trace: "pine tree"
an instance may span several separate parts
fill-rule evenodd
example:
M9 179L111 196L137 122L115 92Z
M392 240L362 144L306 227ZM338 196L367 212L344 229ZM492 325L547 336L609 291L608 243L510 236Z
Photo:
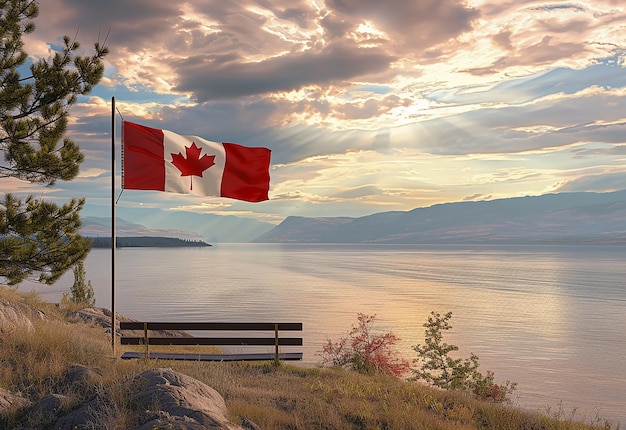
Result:
M95 293L90 281L85 282L85 270L83 261L79 261L73 268L74 276L74 283L70 292L70 301L77 304L83 304L89 306L95 306Z
M69 181L75 178L84 157L78 145L68 138L64 138L67 128L69 111L80 95L87 95L103 76L104 68L103 59L108 52L107 48L95 42L95 52L92 56L76 54L80 44L66 36L63 40L64 46L49 58L33 61L27 69L29 55L24 50L22 36L35 30L34 20L39 12L37 2L33 0L0 0L0 151L4 156L5 165L0 164L0 178L15 178L48 186L54 185L57 180ZM7 193L0 203L0 277L5 278L9 285L15 285L36 273L40 282L52 284L69 269L85 258L90 248L90 243L78 233L81 222L79 214L85 199L74 199L61 206L30 196L23 201Z
M453 327L448 323L452 316L451 312L441 315L433 311L424 325L425 329L425 345L418 344L413 348L419 356L414 362L420 364L420 368L413 370L415 380L422 379L437 387L450 390L471 389L482 376L478 371L479 363L478 357L472 352L469 359L453 358L448 354L459 350L458 346L448 344L443 341L443 333Z

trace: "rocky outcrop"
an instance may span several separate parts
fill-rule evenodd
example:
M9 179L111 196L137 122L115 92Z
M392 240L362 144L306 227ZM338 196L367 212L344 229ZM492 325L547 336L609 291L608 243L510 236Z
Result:
M95 428L108 428L102 424L122 419L124 428L140 430L178 429L197 430L231 430L258 429L255 424L245 419L241 422L243 427L230 422L226 417L227 409L223 398L218 392L204 383L186 375L164 368L151 369L143 372L124 384L126 394L121 406L112 400L101 370L72 364L54 385L60 387L59 393L50 393L38 400L27 400L0 387L0 414L16 417L23 428L52 428L56 430L83 430ZM45 315L34 307L18 302L0 301L0 335L9 335L16 330L34 330L34 323L45 321ZM111 312L101 308L86 308L75 313L72 317L73 321L99 326L110 332ZM67 393L82 393L80 397L88 399L81 404L75 405L76 398ZM117 320L133 320L120 315Z
M111 320L112 313L109 309L93 307L89 307L76 311L69 315L69 318L78 321L104 328L106 333L110 334ZM158 331L159 336L192 337L189 333L183 331L173 330L162 330ZM122 321L138 321L120 314L116 312L116 335L121 336L119 323ZM143 332L139 331L127 331L126 336L143 336Z
M23 330L32 331L34 330L33 322L41 322L45 320L45 315L37 309L27 304L18 302L0 300L0 333L5 332L9 332L19 328Z
M56 430L83 430L101 427L104 422L109 423L123 416L124 427L139 430L181 429L192 430L235 430L260 429L252 421L242 418L242 427L233 423L226 418L227 409L223 398L217 391L202 382L183 374L162 367L145 371L135 377L130 383L124 403L133 407L129 410L120 410L104 392L96 393L95 397L68 412L67 408L68 400L66 396L59 394L49 394L30 406L29 401L0 388L0 412L15 411L20 410L28 428L52 428ZM66 373L64 382L74 390L84 389L86 385L98 383L101 376L101 371L81 366L71 366Z
M81 309L69 315L70 320L81 321L87 324L93 325L104 328L107 333L110 333L111 321L112 312L108 309L95 307L90 307ZM135 321L116 312L116 334L121 336L119 329L119 325L120 321Z
M25 420L25 425L34 428L46 427L47 423L51 423L67 413L68 406L71 402L66 395L53 393L47 395L30 405L25 402L21 405L23 409ZM58 385L65 387L63 391L73 393L84 392L88 392L92 386L96 386L101 383L102 374L101 370L78 365L73 365L68 368L63 376L58 381ZM86 424L90 422L92 417L81 411L81 423ZM85 408L80 405L79 409ZM76 427L66 427L73 429Z
M243 430L243 428L230 422L226 417L226 405L220 394L209 386L193 378L169 369L158 368L143 372L134 378L126 400L127 404L133 405L132 411L123 411L129 415L125 419L127 424L131 422L136 430L147 430L180 428L190 430ZM96 398L61 418L54 424L54 429L61 430L87 429L107 418L111 418L112 406L107 398Z

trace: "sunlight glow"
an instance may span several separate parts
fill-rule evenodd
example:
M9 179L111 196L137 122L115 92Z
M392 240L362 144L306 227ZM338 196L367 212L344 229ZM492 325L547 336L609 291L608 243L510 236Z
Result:
M201 30L205 36L222 32L219 28L220 23L207 14L200 13L189 4L184 2L180 6L182 12L179 19L184 23L193 23L193 30ZM178 33L188 33L191 31L186 29L186 26L182 25L176 25Z
M366 20L358 25L354 32L350 32L351 39L355 41L361 48L370 48L379 46L388 41L389 41L389 36L385 32L381 31L370 21Z

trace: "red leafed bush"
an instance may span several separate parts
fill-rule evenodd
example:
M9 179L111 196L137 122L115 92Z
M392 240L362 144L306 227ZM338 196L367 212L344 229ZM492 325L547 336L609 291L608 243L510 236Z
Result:
M373 325L376 315L367 315L359 313L357 317L358 323L347 335L334 342L328 339L321 352L322 364L328 366L340 366L352 369L362 373L380 373L400 377L410 371L410 365L408 361L400 358L395 346L399 338L390 332L379 334L373 332Z
M498 384L494 382L494 372L488 370L486 376L482 376L475 381L475 385L473 391L477 398L481 400L491 401L500 403L505 402L509 402L511 393L516 389L518 383L507 380L504 384Z

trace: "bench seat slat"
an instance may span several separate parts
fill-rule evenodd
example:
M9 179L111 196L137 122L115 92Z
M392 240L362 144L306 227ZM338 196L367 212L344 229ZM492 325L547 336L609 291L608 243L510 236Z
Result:
M149 337L148 340L149 345L201 345L224 346L254 345L257 346L275 346L275 338L235 337L212 337L208 338L204 337ZM278 341L279 346L303 346L302 338L279 338ZM145 341L145 337L129 337L123 336L121 339L121 344L126 345L143 345Z

